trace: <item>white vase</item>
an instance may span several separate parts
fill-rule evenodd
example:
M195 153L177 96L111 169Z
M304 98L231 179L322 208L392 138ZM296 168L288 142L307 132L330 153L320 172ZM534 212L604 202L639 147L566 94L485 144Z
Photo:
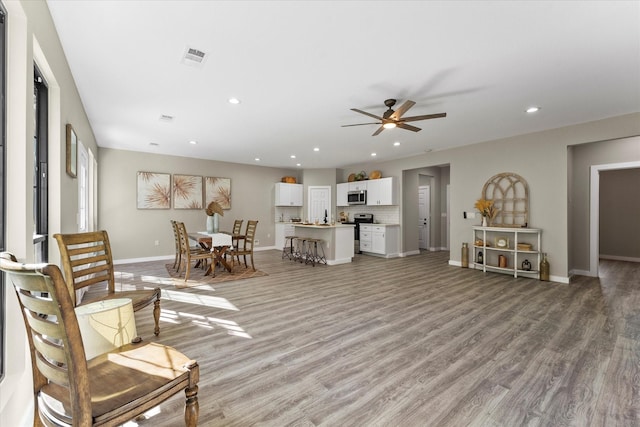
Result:
M217 233L219 229L219 225L218 220L219 222L218 214L214 213L213 215L209 216L207 216L206 227L206 231L211 234L213 233Z
M482 218L482 225L483 227L487 227L488 226L487 219L484 215Z

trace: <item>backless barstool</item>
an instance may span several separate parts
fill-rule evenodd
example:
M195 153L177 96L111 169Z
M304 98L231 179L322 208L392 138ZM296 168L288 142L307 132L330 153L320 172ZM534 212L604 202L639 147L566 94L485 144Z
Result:
M291 236L285 236L285 241L284 246L282 250L282 259L287 258L290 260L294 260L295 258L295 254L296 252L294 248L294 241L299 237L294 235L289 235Z
M314 267L316 263L320 263L327 264L323 245L325 240L314 238L306 238L306 257L305 262L306 264L311 263ZM317 252L320 248L321 253Z

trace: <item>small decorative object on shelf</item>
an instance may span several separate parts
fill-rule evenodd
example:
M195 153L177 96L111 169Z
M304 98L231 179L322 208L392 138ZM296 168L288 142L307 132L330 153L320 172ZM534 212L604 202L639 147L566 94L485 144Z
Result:
M483 264L483 255L482 251L479 251L478 254L477 259L477 263L479 264Z
M462 244L461 255L461 267L464 268L468 268L469 264L469 253L468 242L467 244L466 242Z
M550 265L546 253L543 253L543 258L541 262L540 263L540 280L545 281L549 281L550 279Z
M501 268L507 268L507 258L506 256L501 254L500 256L499 254L499 261L498 266Z
M521 268L525 271L530 271L532 267L531 263L526 259L522 262Z

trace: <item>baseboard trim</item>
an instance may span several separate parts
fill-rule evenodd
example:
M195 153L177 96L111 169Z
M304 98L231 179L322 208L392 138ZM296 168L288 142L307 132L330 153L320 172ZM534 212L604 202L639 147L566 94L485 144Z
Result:
M601 259L632 262L640 262L640 258L634 257L621 256L611 255L600 254L599 257Z

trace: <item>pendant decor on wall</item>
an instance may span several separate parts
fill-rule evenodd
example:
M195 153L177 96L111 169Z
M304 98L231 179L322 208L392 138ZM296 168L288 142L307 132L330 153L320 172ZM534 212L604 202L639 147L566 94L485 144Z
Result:
M514 173L506 172L492 176L484 185L482 191L482 198L493 201L498 212L491 225L497 227L527 227L529 222L529 191L527 182L520 176Z

